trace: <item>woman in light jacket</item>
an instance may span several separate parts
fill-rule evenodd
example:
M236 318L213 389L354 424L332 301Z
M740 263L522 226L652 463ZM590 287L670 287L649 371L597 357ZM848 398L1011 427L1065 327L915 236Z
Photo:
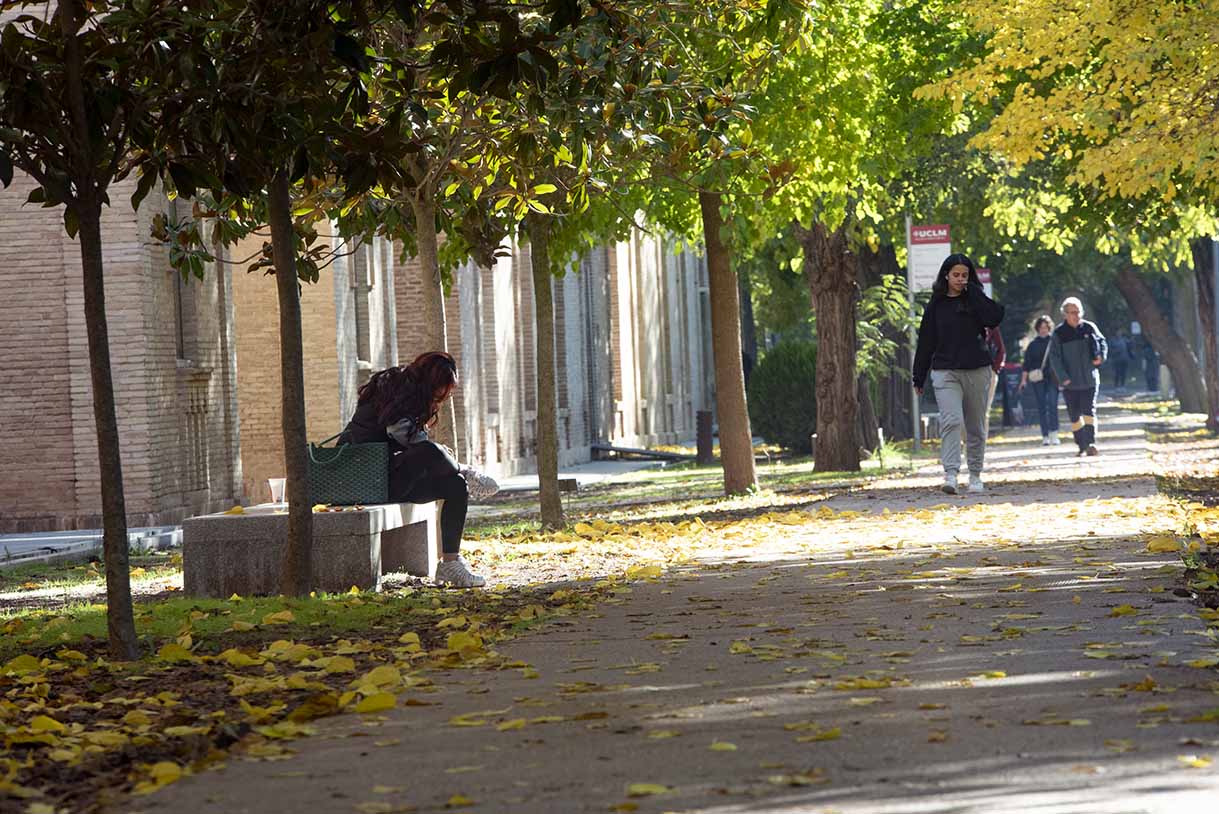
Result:
M919 330L912 375L915 389L921 396L928 376L934 389L940 413L941 461L944 471L943 491L948 494L958 494L958 478L961 462L961 436L963 430L966 440L970 492L979 493L985 490L982 480L986 438L986 413L989 409L988 396L992 379L992 358L986 343L986 329L999 326L1005 309L986 296L972 260L963 254L952 254L944 261L933 287L933 296L925 308Z

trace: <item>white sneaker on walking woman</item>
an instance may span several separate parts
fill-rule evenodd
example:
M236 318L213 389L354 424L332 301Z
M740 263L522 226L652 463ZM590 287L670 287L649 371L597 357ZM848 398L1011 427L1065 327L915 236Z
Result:
M951 495L957 495L959 490L957 473L946 473L944 479L941 489L944 493Z
M472 572L463 558L459 557L453 560L445 560L439 563L436 572L435 579L436 585L458 588L476 588L485 586L486 581L483 577Z

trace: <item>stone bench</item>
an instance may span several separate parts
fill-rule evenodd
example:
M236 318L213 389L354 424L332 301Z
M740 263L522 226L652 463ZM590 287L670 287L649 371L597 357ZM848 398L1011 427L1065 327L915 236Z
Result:
M441 553L439 516L442 500L424 504L378 504L347 511L313 512L312 588L326 592L343 592L354 586L366 590L379 590L382 574L398 572L433 578ZM280 576L287 543L288 516L283 504L264 504L246 508L244 514L210 514L187 519L183 525L184 594L224 599L232 595L272 595L280 593Z

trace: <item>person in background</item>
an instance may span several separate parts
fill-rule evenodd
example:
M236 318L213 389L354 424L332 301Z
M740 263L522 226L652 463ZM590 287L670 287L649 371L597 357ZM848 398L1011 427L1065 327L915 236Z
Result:
M1114 385L1115 391L1124 391L1129 362L1134 359L1133 346L1131 341L1126 335L1124 330L1119 329L1116 335L1109 343L1109 359L1113 363L1114 373Z
M1042 315L1035 320L1034 329L1036 336L1025 349L1022 367L1020 390L1031 384L1037 405L1043 446L1059 445L1058 401L1059 386L1048 360L1053 323L1049 315Z
M1084 309L1079 298L1067 297L1060 306L1065 320L1053 331L1049 357L1055 374L1061 384L1079 455L1095 456L1099 453L1096 444L1096 402L1099 389L1099 367L1107 356L1107 341L1095 324L1083 319Z
M1148 391L1155 393L1159 393L1160 363L1159 356L1149 339L1144 335L1142 341L1142 354L1146 386Z
M928 377L934 389L940 411L941 463L944 471L943 492L957 495L963 434L966 441L970 492L979 493L985 491L982 479L986 440L985 421L989 407L987 396L991 389L993 360L986 344L986 329L999 326L1005 309L986 296L972 260L963 254L954 254L945 259L933 285L933 294L924 311L919 329L912 374L914 388L921 396Z
M389 498L391 502L426 503L443 499L440 518L442 555L435 577L437 584L460 588L484 587L485 579L471 571L459 553L470 497L490 496L499 490L494 480L472 468L458 464L450 450L428 438L428 428L436 424L440 408L458 384L456 361L447 353L435 351L421 354L409 365L388 368L375 374L359 390L356 410L341 437L345 443L388 443L390 447Z
M989 430L990 416L1000 372L1006 360L1006 351L1001 332L995 327L988 327L986 331L986 345L991 358L992 375L987 398L984 424L985 434L989 438Z

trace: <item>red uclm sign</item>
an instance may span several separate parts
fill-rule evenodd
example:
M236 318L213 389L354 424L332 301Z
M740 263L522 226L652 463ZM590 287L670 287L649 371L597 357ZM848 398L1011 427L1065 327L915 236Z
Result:
M916 245L921 244L937 244L950 243L950 225L928 225L924 226L911 226L911 243Z

